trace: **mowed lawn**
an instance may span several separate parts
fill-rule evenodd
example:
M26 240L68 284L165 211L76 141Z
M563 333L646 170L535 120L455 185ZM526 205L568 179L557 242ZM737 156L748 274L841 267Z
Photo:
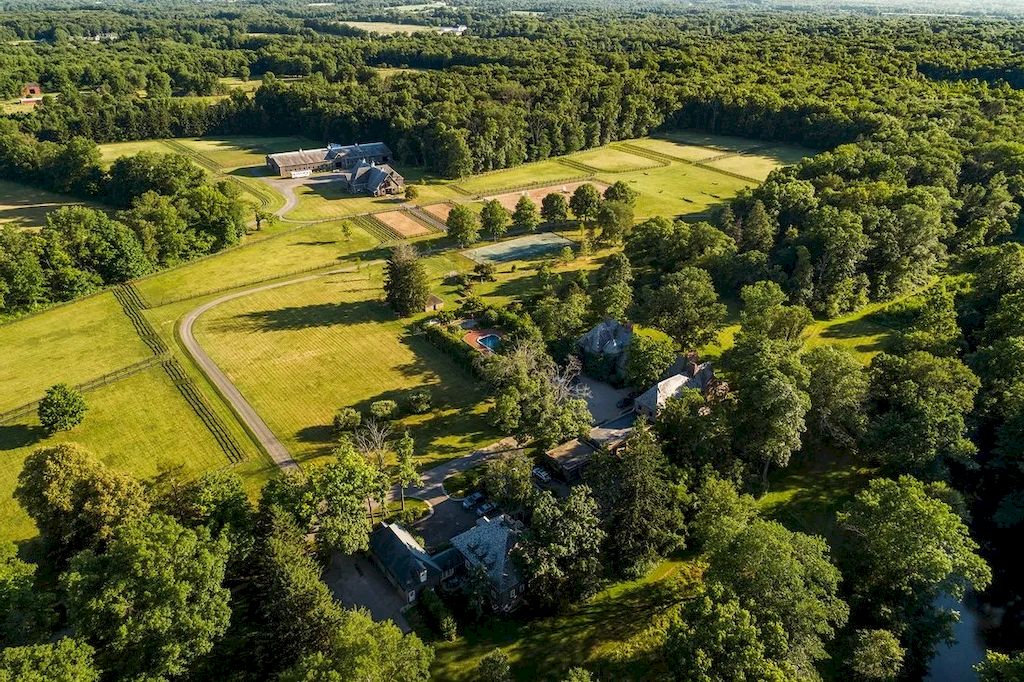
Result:
M614 146L608 146L566 157L569 161L581 163L594 168L599 172L621 172L656 167L663 164L652 159L634 154Z
M91 450L103 463L142 479L149 479L162 475L192 478L208 470L231 466L211 434L191 409L160 366L155 366L111 384L86 393L88 409L84 422L71 431L46 438L34 414L11 423L0 424L0 540L23 540L36 535L34 525L13 499L12 494L25 458L37 447L63 442L76 442ZM257 454L249 442L239 441L248 455L247 461L235 466L254 489L274 473L269 461Z
M106 292L1 325L0 330L0 348L2 352L0 363L0 412L39 399L47 388L56 383L79 384L145 359L152 354L139 338L122 309L111 293Z
M356 272L334 275L246 296L213 309L197 322L197 339L298 459L303 462L330 452L333 440L330 425L334 412L341 407L353 407L367 413L371 401L386 399L396 400L403 408L412 389L430 390L435 408L430 414L404 416L398 426L409 429L415 440L419 466L426 467L467 453L500 438L485 420L486 398L482 384L417 333L411 320L398 319L382 301L382 268L375 265ZM452 267L447 257L430 267L435 273Z
M166 271L152 275L138 282L136 287L151 306L159 306L169 301L206 294L301 271L331 266L357 254L365 254L367 258L375 257L374 249L380 241L352 224L348 238L344 236L342 220L289 229L263 239L256 239L240 247Z
M0 226L11 225L17 228L35 228L45 226L48 213L64 206L84 204L93 205L73 197L54 193L10 181L0 180Z

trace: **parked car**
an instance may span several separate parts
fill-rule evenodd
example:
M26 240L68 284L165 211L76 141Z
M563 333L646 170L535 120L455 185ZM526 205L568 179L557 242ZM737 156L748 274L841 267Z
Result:
M469 510L482 500L484 499L484 494L478 491L471 494L462 500L462 505L464 509Z
M546 483L551 480L551 475L543 468L539 466L535 466L532 470L532 474L540 481Z
M477 516L484 516L497 508L497 505L493 502L487 502L479 506L476 511Z

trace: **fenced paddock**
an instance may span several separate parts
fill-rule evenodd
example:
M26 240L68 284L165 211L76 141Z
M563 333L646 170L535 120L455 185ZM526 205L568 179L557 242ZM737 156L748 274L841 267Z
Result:
M397 210L374 214L373 217L401 236L406 238L420 236L431 233L430 229L405 211Z
M447 221L449 215L454 207L451 203L438 203L422 207L422 210L432 215L443 222Z
M559 251L567 246L572 246L572 242L554 233L540 233L542 234L529 235L502 242L479 247L462 252L463 255L478 263L504 263L513 261L530 259L547 253Z
M526 195L539 207L543 199L547 194L557 193L563 194L568 199L577 188L584 184L593 184L602 194L609 185L603 182L590 180L577 181L548 185L541 187L508 192L486 197L487 200L496 199L508 210L514 210L516 204L522 196Z

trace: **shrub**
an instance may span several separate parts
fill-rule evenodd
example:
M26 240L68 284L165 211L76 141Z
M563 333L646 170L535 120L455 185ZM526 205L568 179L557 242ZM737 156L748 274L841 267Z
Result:
M448 641L453 641L458 635L458 625L452 613L437 594L431 589L427 589L422 592L420 599L422 604L434 626L442 637Z
M70 430L82 422L87 408L84 398L81 392L65 384L58 384L49 388L40 402L38 408L38 415L40 422L47 432L52 434L58 431Z
M361 424L362 418L361 413L353 408L346 407L338 410L333 419L333 427L336 434L339 435L346 432L354 431Z
M397 414L398 410L398 404L392 400L379 400L370 404L370 414L376 419L387 420L394 418Z
M409 408L412 413L417 414L424 414L430 411L432 399L430 392L426 390L418 390L410 393L408 399Z
M439 323L446 325L453 323L455 320L455 314L450 310L439 310L435 316L435 317Z

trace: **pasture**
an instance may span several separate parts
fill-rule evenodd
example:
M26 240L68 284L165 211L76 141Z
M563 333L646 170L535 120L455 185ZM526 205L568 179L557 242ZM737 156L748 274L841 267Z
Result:
M155 366L85 394L88 410L84 422L73 430L46 437L34 414L0 426L0 540L25 540L35 535L34 524L11 497L25 458L37 447L71 441L81 444L106 464L142 479L177 476L188 480L208 470L231 466L211 434L199 419L160 366ZM237 428L236 440L247 449L248 459L235 467L245 478L254 493L273 471L268 460L260 456Z
M48 387L57 383L79 384L147 358L151 353L138 336L119 304L111 293L105 292L14 321L0 326L0 346L3 350L3 360L0 364L0 412L40 399Z
M47 214L60 207L88 203L73 197L54 193L13 182L0 179L0 226L9 225L18 228L35 228L45 226Z
M634 154L613 145L572 155L568 157L564 157L567 162L574 164L583 164L598 173L605 172L615 173L656 167L665 164L654 159Z
M369 256L379 241L357 226L343 221L334 221L289 229L265 238L248 242L239 247L144 278L137 283L137 288L145 300L152 306L159 306L175 300L194 297L290 274L338 264L357 253ZM347 238L344 231L347 223L349 232Z
M371 217L381 222L391 230L405 238L415 237L430 234L431 230L425 225L406 212L398 210L394 210L375 214Z
M373 400L393 399L403 407L412 389L425 388L431 392L434 409L426 415L404 415L395 426L408 429L416 442L417 461L422 468L467 453L500 437L485 420L486 396L479 381L428 342L411 320L397 318L382 301L382 268L375 264L355 272L338 274L246 296L213 309L197 321L196 334L199 341L301 463L329 453L333 442L330 424L335 411L341 407L355 407L365 413ZM450 258L429 258L427 263L435 283L435 290L451 301L449 293L436 284L443 273L453 269Z
M342 23L353 28L373 33L385 35L390 35L403 34L410 35L421 32L437 32L436 27L421 25L386 22L344 21Z
M576 189L583 184L593 184L601 193L610 185L599 181L575 181L526 190L515 191L493 196L484 197L487 199L496 199L504 207L510 211L514 210L517 203L523 195L528 196L533 202L539 206L547 194L557 193L562 194L568 200Z

